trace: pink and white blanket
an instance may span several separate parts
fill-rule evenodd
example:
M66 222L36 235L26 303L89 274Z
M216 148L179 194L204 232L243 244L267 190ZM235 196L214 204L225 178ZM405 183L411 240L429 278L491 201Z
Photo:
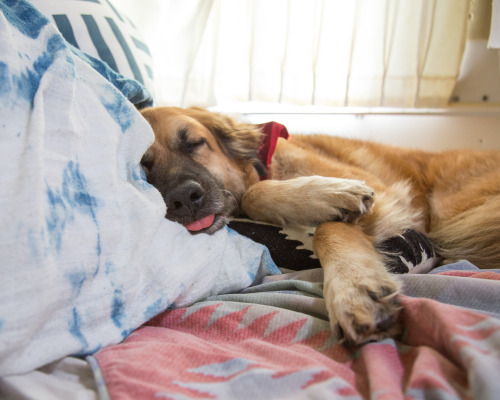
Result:
M321 269L265 278L264 283L237 294L216 296L189 307L170 310L159 315L137 330L123 343L102 349L91 361L96 372L102 375L101 394L114 399L291 399L295 398L384 399L497 399L500 393L500 274L492 272L451 271L430 275L405 275L401 277L407 292L426 291L428 297L435 297L432 286L439 295L450 291L455 294L447 299L450 304L459 296L460 307L423 297L402 296L404 334L399 339L367 344L355 350L345 349L331 332L321 296ZM468 301L472 307L463 307Z

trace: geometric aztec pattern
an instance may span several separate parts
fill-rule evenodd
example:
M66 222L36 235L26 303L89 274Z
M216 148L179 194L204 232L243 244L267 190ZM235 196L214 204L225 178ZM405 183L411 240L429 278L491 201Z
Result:
M500 369L500 352L500 323L497 319L430 300L403 297L403 320L408 329L401 341L391 340L367 344L356 350L350 350L340 345L330 330L328 322L305 314L264 305L227 302L205 301L189 308L177 309L160 314L130 336L124 343L101 350L96 356L111 398L221 399L328 398L352 399L373 398L387 399L402 398L425 398L468 399L480 390L484 394L493 393L500 387L477 386L472 377L495 374Z

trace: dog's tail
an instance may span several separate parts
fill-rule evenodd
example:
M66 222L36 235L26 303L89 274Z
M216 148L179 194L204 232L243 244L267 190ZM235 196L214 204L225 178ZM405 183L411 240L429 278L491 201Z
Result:
M471 262L480 268L500 268L500 195L491 198L480 206L470 209L460 214L446 222L445 226L430 232L429 235L436 251L440 256L450 261L465 259Z

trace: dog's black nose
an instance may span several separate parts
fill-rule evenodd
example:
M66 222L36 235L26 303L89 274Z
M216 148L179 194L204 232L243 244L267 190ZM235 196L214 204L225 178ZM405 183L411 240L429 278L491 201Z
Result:
M165 196L165 200L167 207L167 213L172 215L179 216L192 215L202 204L204 195L204 191L200 184L192 180L188 180L180 184Z

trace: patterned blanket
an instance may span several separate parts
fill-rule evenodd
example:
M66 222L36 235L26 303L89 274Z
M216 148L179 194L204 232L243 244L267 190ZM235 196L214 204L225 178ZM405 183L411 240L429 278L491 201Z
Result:
M435 275L401 275L407 295L402 298L402 321L405 333L398 339L368 344L353 350L345 349L331 332L321 293L322 270L318 269L265 278L263 283L236 294L216 296L194 305L165 312L151 320L120 344L103 349L90 360L98 377L101 398L122 399L308 399L497 399L500 392L500 280L499 272L481 272L466 262L439 269Z

